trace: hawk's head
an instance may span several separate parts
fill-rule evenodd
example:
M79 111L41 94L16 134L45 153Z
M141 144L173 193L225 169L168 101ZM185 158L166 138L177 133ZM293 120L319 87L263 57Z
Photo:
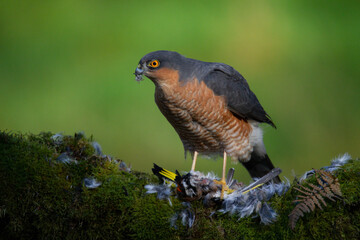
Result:
M154 82L165 77L165 74L169 74L169 71L178 71L183 68L186 63L187 58L176 52L170 51L156 51L150 53L146 55L140 60L138 65L134 73L137 81L141 81L143 76L143 75L149 78Z

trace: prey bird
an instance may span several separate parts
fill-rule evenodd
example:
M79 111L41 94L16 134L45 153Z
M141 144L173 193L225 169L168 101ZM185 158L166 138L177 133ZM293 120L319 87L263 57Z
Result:
M265 111L252 91L244 77L232 67L224 63L206 62L188 58L176 52L170 51L154 51L142 57L134 73L137 81L141 81L144 76L148 77L155 85L155 102L162 113L174 128L178 134L183 144L185 152L190 152L193 158L191 171L194 171L198 154L207 155L223 155L223 163L222 180L218 183L222 184L222 196L226 186L225 176L227 155L231 157L233 161L241 162L252 178L260 178L270 172L274 167L267 154L263 141L263 134L260 124L265 123L276 128L270 117ZM280 177L276 177L273 182L280 183Z

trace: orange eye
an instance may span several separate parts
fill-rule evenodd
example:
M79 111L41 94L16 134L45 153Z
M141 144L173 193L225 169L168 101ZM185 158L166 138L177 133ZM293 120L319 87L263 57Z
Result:
M147 65L154 68L155 68L159 67L160 63L158 60L154 60L152 61Z

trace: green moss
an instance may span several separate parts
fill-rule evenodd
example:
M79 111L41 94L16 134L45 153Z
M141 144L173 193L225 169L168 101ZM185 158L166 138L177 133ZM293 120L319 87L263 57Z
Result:
M50 132L37 135L25 135L0 132L0 231L4 239L176 239L360 239L360 160L352 160L335 173L339 180L344 199L333 202L329 201L323 211L317 209L299 220L294 231L289 228L288 216L294 207L293 201L298 193L292 187L284 196L271 198L270 204L279 214L277 222L266 226L260 223L259 218L248 217L239 220L238 217L218 213L214 208L205 208L200 201L191 204L196 217L193 228L182 226L180 219L177 223L177 229L170 226L170 218L184 207L176 198L172 198L173 207L166 201L158 200L155 195L146 195L144 185L158 181L151 175L135 171L128 173L119 169L120 160L111 160L106 157L97 156L91 144L92 138L86 139L82 133L72 137L64 136L62 142L55 143ZM103 183L99 188L89 189L83 186L83 178L92 176ZM56 160L66 150L77 163L61 163ZM316 184L315 178L311 177L308 181Z

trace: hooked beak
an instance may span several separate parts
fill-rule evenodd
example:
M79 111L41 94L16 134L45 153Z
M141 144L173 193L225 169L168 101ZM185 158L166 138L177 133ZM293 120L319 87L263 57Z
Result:
M142 81L144 70L140 64L139 64L136 69L134 75L136 76L135 80L138 81Z

